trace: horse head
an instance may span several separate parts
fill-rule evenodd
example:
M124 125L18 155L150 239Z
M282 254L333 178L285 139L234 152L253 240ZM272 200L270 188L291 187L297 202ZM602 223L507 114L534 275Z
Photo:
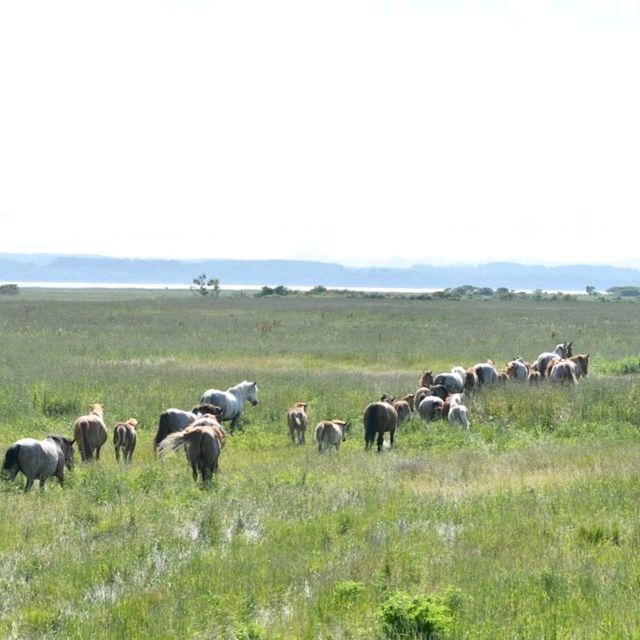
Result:
M344 442L346 439L348 432L350 428L350 424L348 422L340 420L333 420L333 423L339 426L342 432L342 441Z
M89 409L89 413L92 414L96 415L102 418L104 413L103 406L104 405L97 403L95 403L90 405Z
M249 389L247 398L252 405L255 406L258 404L258 397L257 395L258 391L257 382L249 382Z
M47 437L54 441L59 447L63 454L65 466L70 470L72 469L73 465L73 458L74 454L73 445L76 439L69 439L63 436L57 435L52 435Z
M206 415L212 415L217 418L221 418L223 414L223 409L217 405L212 404L208 403L204 403L192 407L191 412L199 416Z

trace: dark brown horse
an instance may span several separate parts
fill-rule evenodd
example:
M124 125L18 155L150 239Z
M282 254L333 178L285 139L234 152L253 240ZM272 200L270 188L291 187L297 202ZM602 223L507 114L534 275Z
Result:
M365 438L365 449L369 449L377 435L377 448L378 452L382 452L384 437L384 433L388 432L389 436L390 446L393 446L394 436L398 421L398 415L396 410L393 405L383 401L370 403L364 410L363 415Z

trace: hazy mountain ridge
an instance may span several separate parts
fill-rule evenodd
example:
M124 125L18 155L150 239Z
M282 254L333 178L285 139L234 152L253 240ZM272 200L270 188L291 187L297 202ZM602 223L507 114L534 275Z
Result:
M219 279L222 285L311 286L320 285L339 288L358 287L423 288L446 288L467 285L496 288L504 287L512 290L584 291L588 285L602 291L615 286L640 286L640 269L593 265L547 266L533 266L507 262L496 262L478 265L432 266L420 264L405 268L393 267L360 268L314 261L286 260L172 260L137 258L132 259L94 256L68 256L45 254L6 254L0 254L0 282L70 282L141 284L190 284L193 278L203 273Z

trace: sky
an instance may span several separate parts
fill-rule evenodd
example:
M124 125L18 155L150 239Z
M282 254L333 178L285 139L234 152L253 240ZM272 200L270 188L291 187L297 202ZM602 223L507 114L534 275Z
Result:
M638 239L640 204L640 0L121 0L95 1L6 0L0 3L0 253L51 253L170 258L309 259L355 266L482 263L509 260L530 264L604 264L640 267Z

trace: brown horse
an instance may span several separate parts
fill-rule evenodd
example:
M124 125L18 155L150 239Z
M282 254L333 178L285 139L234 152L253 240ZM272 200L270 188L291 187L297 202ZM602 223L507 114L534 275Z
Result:
M568 357L569 361L573 362L575 366L575 373L577 378L586 377L588 374L588 369L590 361L590 354L578 354L580 355L573 356L569 358Z
M425 371L420 378L418 382L418 387L431 387L434 383L434 379L432 371Z
M382 452L384 437L384 433L389 432L390 446L393 446L394 436L398 421L398 415L396 410L390 402L381 401L370 403L364 410L363 415L365 438L365 449L370 449L377 434L377 448L378 452Z
M137 428L138 420L131 418L126 421L117 423L114 428L113 439L116 461L120 463L120 454L123 453L123 459L126 464L130 464L132 460L132 456L136 445L137 437Z
M226 437L225 431L215 419L208 417L204 417L184 430L167 435L158 446L158 452L161 457L168 451L175 451L184 445L191 468L194 481L197 481L199 472L204 486L209 485L213 474L219 470L219 459Z
M91 404L88 415L77 418L73 425L74 439L77 442L81 457L83 461L93 460L95 455L95 459L99 460L100 449L108 439L108 431L103 418L103 408L101 404Z
M548 372L547 376L552 383L566 383L575 385L577 382L577 378L576 371L577 367L575 363L568 359L563 359L551 363L548 368Z
M294 445L295 444L305 444L305 433L308 422L307 409L308 403L298 402L287 412L287 419L290 437Z

